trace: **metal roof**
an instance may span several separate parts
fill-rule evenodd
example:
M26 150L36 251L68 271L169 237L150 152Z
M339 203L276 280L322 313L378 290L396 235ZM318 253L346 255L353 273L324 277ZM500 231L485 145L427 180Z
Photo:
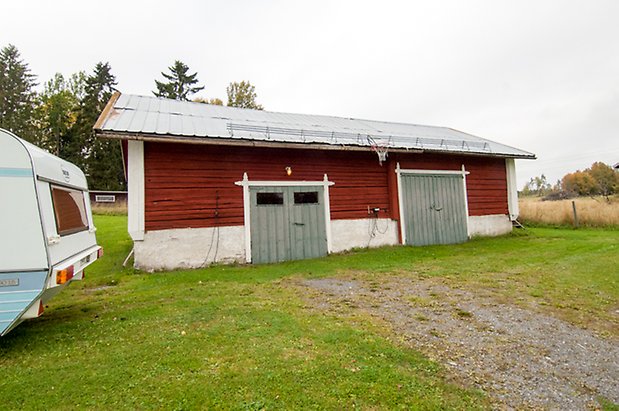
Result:
M446 127L431 126L316 115L294 114L237 108L143 96L116 93L113 97L95 125L95 131L98 135L122 138L152 138L173 140L177 137L193 140L204 140L249 141L257 145L261 142L330 146L366 149L375 144L386 146L391 150L406 150L461 153L520 158L535 158L535 154Z

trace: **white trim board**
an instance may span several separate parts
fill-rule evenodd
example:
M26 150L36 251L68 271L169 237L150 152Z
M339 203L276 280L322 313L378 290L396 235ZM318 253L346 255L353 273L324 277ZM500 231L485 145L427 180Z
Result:
M399 162L397 167L396 172L407 174L435 175L467 175L471 173L464 169L464 165L462 165L462 170L436 170L414 169L403 169L399 168Z
M251 263L251 217L250 213L251 205L250 187L263 186L273 187L306 186L323 187L324 191L323 198L324 199L325 225L327 241L327 251L330 255L332 251L332 237L330 209L329 186L336 184L328 180L326 173L322 181L276 181L258 180L250 181L246 172L243 175L243 180L235 182L235 185L243 187L244 220L245 234L245 259L247 263Z
M323 186L325 183L325 181L292 181L288 180L284 181L262 181L254 180L252 181L244 179L248 176L245 172L242 181L235 182L235 185L241 186L245 186L246 182L249 187L260 186ZM331 186L336 183L327 181L327 185Z
M402 184L401 177L402 171L399 162L397 162L395 171L397 176L397 183L398 205L399 209L400 229L402 244L406 244L406 234L403 210L404 210L403 204L402 191Z
M134 241L140 241L144 240L145 226L145 209L144 156L144 143L141 141L134 141L130 140L128 144L128 232Z
M467 236L470 240L471 235L470 234L469 215L468 194L467 192L466 175L470 173L466 171L465 168L464 164L462 164L462 169L463 187L464 191L463 193L464 197L465 211L465 216L466 224Z
M247 263L251 263L251 230L250 207L251 196L249 190L250 184L247 173L244 173L242 182L239 184L239 182L235 182L236 185L241 185L242 185L243 189L244 216L244 225L245 229L244 233L245 241L245 259Z
M509 214L511 220L517 220L519 213L518 193L515 163L514 159L506 159L506 173L507 187L508 209Z

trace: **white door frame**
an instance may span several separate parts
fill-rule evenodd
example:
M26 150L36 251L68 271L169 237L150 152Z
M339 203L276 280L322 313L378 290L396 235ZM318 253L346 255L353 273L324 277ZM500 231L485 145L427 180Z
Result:
M145 172L144 149L144 141L128 140L128 168L127 172L128 192L128 231L133 241L143 241L145 236Z
M505 159L506 165L507 195L508 193L508 210L510 217L511 221L517 220L519 213L518 192L516 175L515 160L510 158Z
M461 175L463 178L464 200L466 217L466 222L467 236L470 238L469 223L468 200L466 182L466 175L470 174L470 172L466 171L463 163L461 170L436 170L414 169L400 169L400 164L398 161L395 171L397 175L397 183L398 203L400 218L400 227L402 240L402 244L406 244L406 225L404 221L405 215L404 213L402 191L402 183L401 178L402 174L431 175Z
M332 253L332 240L330 210L329 187L336 184L328 180L326 173L322 181L281 181L261 180L250 181L246 172L243 175L243 180L235 182L235 185L243 186L244 215L245 245L246 262L251 264L251 227L250 210L251 206L250 187L261 186L322 186L324 191L323 195L325 218L325 225L327 241L327 252Z

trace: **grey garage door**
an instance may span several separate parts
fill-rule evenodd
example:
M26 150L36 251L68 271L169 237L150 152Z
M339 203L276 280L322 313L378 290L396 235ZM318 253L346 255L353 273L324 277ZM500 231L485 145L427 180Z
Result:
M265 263L319 257L327 254L327 243L325 223L324 192L323 186L256 186L250 188L251 249L252 263Z
M438 175L401 174L403 208L402 212L406 233L406 244L413 245L449 244L467 241L467 221L463 179L462 175Z

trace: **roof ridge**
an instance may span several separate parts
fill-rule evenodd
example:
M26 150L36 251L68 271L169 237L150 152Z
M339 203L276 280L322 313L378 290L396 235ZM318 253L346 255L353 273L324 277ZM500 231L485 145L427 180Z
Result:
M181 104L190 104L198 106L202 106L206 105L227 110L277 114L310 117L319 117L343 120L368 122L386 124L392 124L408 126L450 129L460 132L460 131L450 127L425 124L402 122L404 121L395 121L377 120L366 118L349 117L324 114L318 114L296 113L284 111L261 110L249 108L217 105L189 100L175 100L162 97L137 94L121 94L124 96L129 97L134 97L166 101ZM131 110L137 110L134 108L122 107ZM199 117L193 114L188 114L191 116ZM160 111L151 111L154 112L162 112Z

